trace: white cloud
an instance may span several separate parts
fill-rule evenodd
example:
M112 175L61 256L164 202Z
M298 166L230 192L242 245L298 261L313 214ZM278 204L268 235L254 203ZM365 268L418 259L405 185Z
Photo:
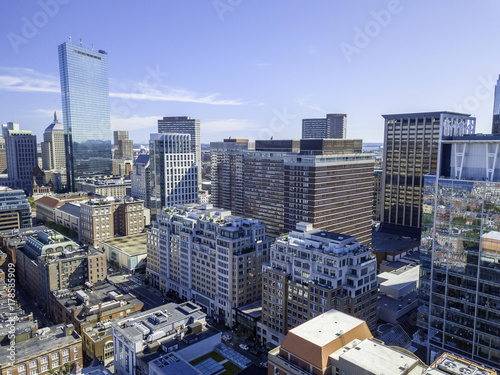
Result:
M115 116L111 116L111 130L124 130L131 131L144 129L146 134L153 133L157 132L157 121L163 117L161 116L150 116L142 117L135 115L128 118L123 118ZM149 132L145 131L149 129Z
M130 91L120 90L117 92L110 92L109 96L113 98L117 98L126 100L125 104L135 101L162 101L185 102L214 105L241 105L246 104L240 99L223 99L219 93L201 94L182 89L177 89L169 87L165 85L156 84L151 86L139 81L128 86L132 87ZM28 68L14 67L0 67L0 90L6 91L29 92L41 92L60 93L60 88L59 79L56 75L44 74ZM113 85L123 87L124 85L112 80Z
M239 133L251 131L256 131L262 128L262 125L257 124L247 119L221 119L219 120L213 120L201 123L202 131L205 134L216 134L216 133L237 131Z

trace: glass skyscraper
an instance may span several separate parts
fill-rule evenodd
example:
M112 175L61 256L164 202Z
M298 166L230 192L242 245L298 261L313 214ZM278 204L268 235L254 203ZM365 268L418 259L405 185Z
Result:
M58 46L63 116L67 157L66 162L69 189L74 192L77 187L75 183L75 178L98 174L108 175L112 173L112 154L109 103L109 90L107 60L107 53L102 50L96 51L72 44L70 40Z
M419 340L428 350L428 361L432 362L443 351L451 352L485 365L500 370L500 166L498 162L500 135L466 135L460 136L443 137L437 173L425 175L423 190L421 262L421 273L419 294L420 302L418 318Z
M495 134L500 133L500 76L495 87L494 104L493 112L492 133Z

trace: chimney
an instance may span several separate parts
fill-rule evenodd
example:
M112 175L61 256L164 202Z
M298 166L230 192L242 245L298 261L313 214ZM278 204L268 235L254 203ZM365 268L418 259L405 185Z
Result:
M66 324L64 328L65 336L70 336L74 331L74 325L72 324Z

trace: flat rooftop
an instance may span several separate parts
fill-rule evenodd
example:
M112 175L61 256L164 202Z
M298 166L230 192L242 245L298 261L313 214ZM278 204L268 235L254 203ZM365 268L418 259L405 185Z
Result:
M323 347L345 333L350 331L359 326L365 324L365 321L354 317L336 310L330 310L288 331L300 337L307 341L320 347Z
M150 362L150 366L154 365L159 372L166 375L174 374L185 375L198 375L202 374L201 372L180 357L174 353L167 353L157 358Z
M421 375L425 368L418 358L409 355L370 339L366 339L355 345L349 345L341 348L331 356L337 357L342 368L342 363L346 362L352 365L348 367L351 369L353 365L361 369L369 369L369 373L375 375L382 375L387 374L396 375L400 374L403 375Z
M248 315L255 319L260 317L262 314L262 302L263 301L259 300L238 308L235 309L238 311L246 315Z
M116 238L102 241L102 243L113 247L130 256L145 254L147 253L147 233L141 233L141 234L123 237Z
M33 338L20 342L16 342L16 363L23 362L68 346L76 344L81 341L81 337L74 331L70 334L66 335L64 330L65 326L64 324L59 324L45 329L45 334L40 334ZM0 363L9 363L9 352L10 342L6 345L0 346Z
M388 233L372 231L372 251L376 252L397 254L403 251L408 249L412 249L420 245L420 240L419 238L402 235L399 235L395 233Z

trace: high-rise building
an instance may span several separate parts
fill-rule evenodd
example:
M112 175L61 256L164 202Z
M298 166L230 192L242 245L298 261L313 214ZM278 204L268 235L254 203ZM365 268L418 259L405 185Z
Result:
M112 154L109 103L109 91L107 57L107 52L102 50L96 51L73 44L69 41L62 44L58 47L63 116L66 141L66 149L67 181L70 192L77 189L75 178L98 174L107 175L112 174Z
M495 87L494 104L493 113L492 130L492 134L496 134L500 133L500 76Z
M374 160L372 155L362 154L362 140L316 139L300 140L300 153L297 153L299 141L274 140L256 141L255 151L249 151L248 143L228 142L212 142L212 203L230 210L236 214L255 218L265 224L268 235L273 238L293 230L297 222L304 221L312 223L314 227L355 236L362 244L369 245L371 241L371 223L373 196L373 178Z
M500 135L476 135L463 129L443 133L436 172L425 176L423 190L422 241L420 252L421 260L421 274L419 294L420 304L417 324L419 328L418 343L428 349L428 360L433 361L442 351L448 351L482 364L500 370L500 173L499 157Z
M341 139L346 138L347 120L347 114L327 114L326 118L322 118L302 119L302 139L311 138L332 138Z
M45 140L41 143L42 155L42 170L51 170L62 169L66 167L65 139L64 138L64 128L62 124L58 122L56 112L54 112L54 121L46 128L43 136Z
M359 153L315 155L287 155L284 159L284 226L285 232L293 231L297 222L307 222L318 228L355 237L361 244L371 246L371 226L374 178L374 159L372 155Z
M212 183L211 190L211 202L214 206L231 210L235 215L243 215L243 208L244 204L243 197L243 158L246 151L253 149L253 144L248 142L248 139L224 139L223 142L210 142L211 154L211 179Z
M158 120L158 133L168 133L189 134L191 137L191 151L195 156L195 164L198 169L198 182L201 187L202 177L201 146L200 119L193 119L187 116L179 116L175 117L163 117L163 119Z
M288 234L279 237L271 247L270 263L263 267L263 307L261 323L258 323L261 341L279 345L289 330L333 308L365 320L370 327L376 327L377 314L378 284L376 278L376 260L369 248L361 244L352 236L316 229L309 223L297 223L297 229Z
M129 131L114 131L114 159L122 159L133 160L133 141L129 139Z
M38 162L37 155L37 147L36 136L33 135L31 131L23 130L8 130L6 138L7 171L10 183L10 187L20 188L31 194L32 190L32 175Z
M198 203L198 168L195 162L195 155L191 150L191 139L189 134L157 134L150 134L150 163L152 176L151 179L152 183L151 202L150 207L152 216L156 217L164 207L176 204L194 203Z
M422 216L422 197L424 176L428 173L436 172L438 156L439 142L442 130L452 132L456 124L463 124L474 133L475 129L475 119L469 115L449 112L431 112L427 113L417 113L384 115L385 122L384 139L384 158L382 184L382 190L384 195L382 199L381 222L420 228Z
M145 207L150 208L151 191L152 187L151 180L151 174L150 161L149 154L140 154L135 161L130 175L131 181L131 195L133 198L140 199L144 201Z
M158 219L158 232L160 289L176 292L179 297L194 301L203 306L209 314L224 320L227 326L231 326L236 323L235 308L260 300L262 289L262 266L269 258L270 239L266 238L264 225L257 220L232 215L230 211L216 208L211 205L179 205L165 209Z

